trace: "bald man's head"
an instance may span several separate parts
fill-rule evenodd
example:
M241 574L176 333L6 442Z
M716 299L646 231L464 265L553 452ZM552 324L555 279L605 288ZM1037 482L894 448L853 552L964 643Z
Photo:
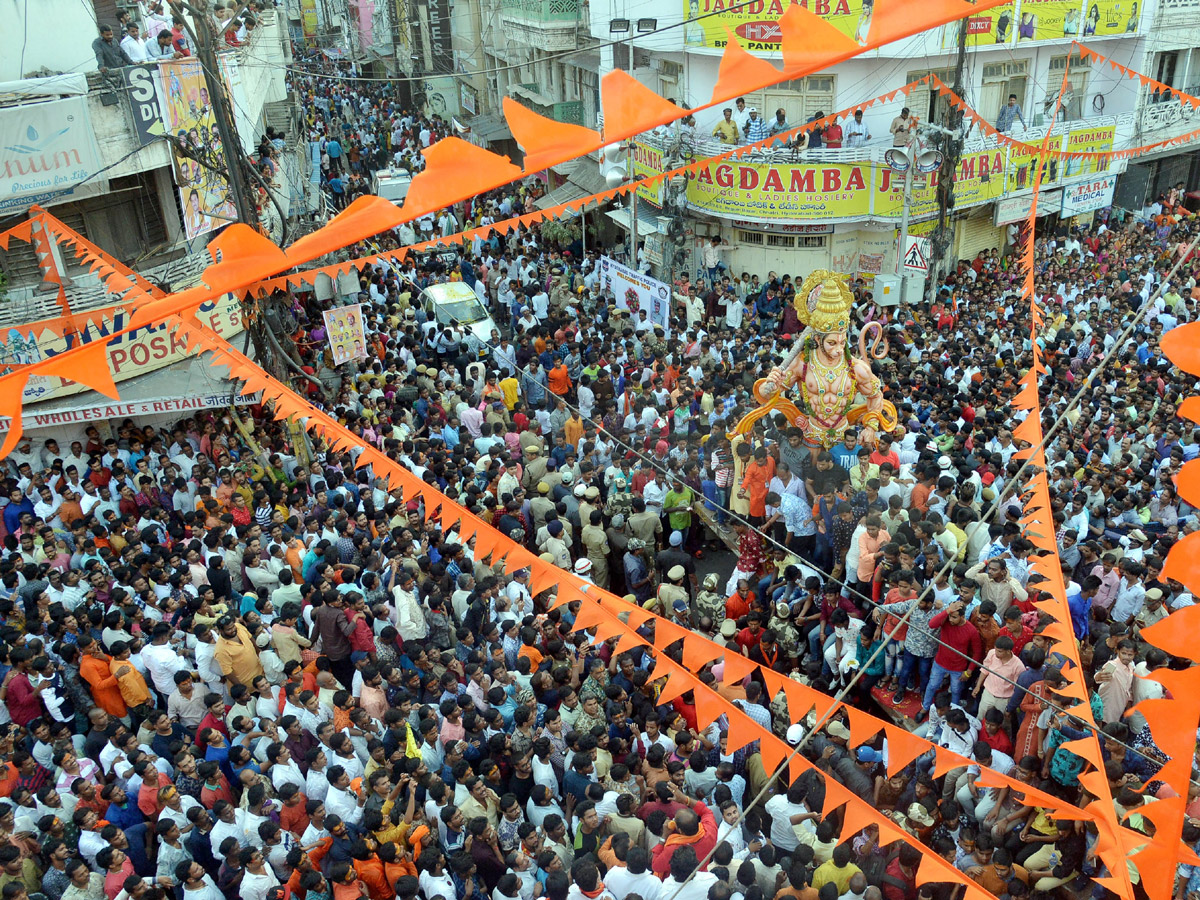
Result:
M684 835L691 836L698 833L700 825L700 819L692 809L686 808L678 811L675 816L674 820L678 832Z

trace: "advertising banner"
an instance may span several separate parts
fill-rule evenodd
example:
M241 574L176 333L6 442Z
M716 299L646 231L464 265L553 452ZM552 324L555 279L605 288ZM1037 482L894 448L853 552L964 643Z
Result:
M66 425L81 424L103 420L117 420L152 415L186 413L193 411L211 409L227 409L230 405L229 392L220 394L132 401L116 401L101 405L80 407L37 414L24 414L22 424L25 430ZM262 391L247 395L237 394L233 400L233 406L250 406L262 401ZM0 416L0 433L6 432L11 427L11 419Z
M1117 178L1116 174L1097 177L1092 180L1064 188L1062 197L1061 214L1063 218L1101 209L1112 204Z
M1034 193L1029 193L1013 197L1005 197L996 203L994 217L994 225L999 226L1027 219L1032 208ZM1042 216L1058 212L1060 195L1058 190L1038 193L1038 215Z
M684 27L684 45L688 48L724 48L727 42L727 29L732 30L746 51L764 53L780 51L781 35L778 21L792 0L752 0L748 3L737 0L684 0L682 10L686 23ZM824 20L843 34L864 45L868 40L875 0L799 0L801 5Z
M126 85L132 111L134 126L141 146L145 146L163 135L164 131L162 115L158 95L157 63L124 67L119 70Z
M1035 181L1037 160L1039 153L1038 148L1032 145L1014 145L1009 148L1005 192L1012 193L1032 189ZM1041 185L1043 189L1058 182L1062 179L1065 160L1053 156L1042 160L1043 170ZM1062 149L1063 136L1055 136L1050 139L1047 149L1048 153L1057 153Z
M872 171L870 164L752 164L731 160L700 169L688 184L687 195L690 207L720 215L761 222L780 220L827 220L832 217L868 216L870 209L870 190Z
M141 329L109 339L110 335L127 327L133 306L118 304L104 310L87 329L72 335L70 341L54 332L25 328L0 329L0 375L10 366L33 363L53 356L81 343L106 340L109 366L116 383L171 365L189 356L184 343L164 324ZM217 300L204 303L197 310L198 321L228 339L243 330L240 305L233 295L228 294ZM23 403L30 404L87 390L84 385L56 377L33 375L28 380L23 395Z
M1080 36L1082 17L1082 0L1021 0L1017 32L1018 42L1075 39Z
M1008 3L971 16L967 19L967 45L975 47L1004 45L1011 43L1015 32L1015 3ZM959 23L952 23L943 28L942 49L954 49L957 45L959 30Z
M323 314L329 343L335 366L357 359L365 359L367 355L365 335L363 328L361 303L325 310Z
M1075 128L1067 135L1066 152L1071 153L1104 153L1113 151L1115 136L1115 125ZM1088 158L1078 159L1068 158L1063 161L1066 168L1065 177L1084 176L1106 171L1109 167L1110 161L1106 159L1096 159Z
M956 209L994 201L1003 194L1005 165L1003 149L994 149L968 154L962 157L955 180ZM903 177L886 167L879 167L876 172L876 188L874 216L900 219L903 209ZM937 172L929 176L924 184L913 188L910 214L913 219L937 214Z
M670 289L666 284L627 267L606 256L602 256L600 264L601 290L610 290L614 296L616 307L627 311L636 322L639 312L645 309L648 319L654 324L662 326L665 336L670 338Z
M1085 0L1085 12L1083 22L1083 37L1120 35L1138 32L1141 4L1136 0Z
M0 213L23 211L32 203L43 203L87 181L100 170L99 153L90 121L86 96L72 96L47 102L19 104L0 109L0 178Z
M302 28L306 47L317 47L318 19L316 0L300 0Z
M179 189L186 236L189 240L236 220L236 210L231 200L227 180L216 173L224 169L224 160L204 73L197 59L162 62L159 67L159 100L167 133L176 136L197 159L190 159L177 148L174 152L175 179Z

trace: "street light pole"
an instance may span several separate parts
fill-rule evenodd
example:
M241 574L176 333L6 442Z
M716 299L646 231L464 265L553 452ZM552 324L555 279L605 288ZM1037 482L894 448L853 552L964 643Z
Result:
M910 162L904 174L903 200L896 268L896 273L899 278L899 300L901 304L905 302L908 278L904 264L904 256L906 252L908 236L914 171L916 167L915 159L910 158Z

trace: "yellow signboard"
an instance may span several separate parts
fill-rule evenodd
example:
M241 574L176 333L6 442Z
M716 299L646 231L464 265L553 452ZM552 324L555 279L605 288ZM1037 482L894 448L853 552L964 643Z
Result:
M689 181L687 195L691 207L716 215L762 222L785 220L811 220L863 216L870 214L872 168L869 164L757 165L732 160L703 168Z
M1011 2L971 16L967 20L967 46L992 46L1009 44L1014 36L1015 26L1015 4ZM959 30L959 22L948 24L943 30L943 49L951 49L957 46Z
M119 383L127 379L150 372L182 360L190 355L181 339L164 324L145 327L111 339L109 335L126 327L133 308L128 304L118 304L97 312L88 328L66 338L51 331L25 327L6 328L2 332L3 344L0 348L0 375L11 365L31 364L56 355L72 347L97 341L106 342L109 367L115 382ZM243 330L240 304L232 294L226 294L217 300L204 303L197 310L197 320L227 339ZM23 402L31 404L88 390L85 385L53 376L35 375L29 378L23 393Z
M307 47L315 47L317 43L317 37L319 24L316 0L300 0L302 28Z
M653 175L657 175L663 171L662 152L648 145L637 143L629 154L633 179L638 179ZM647 200L657 205L661 205L661 181L648 186L638 186L637 193L639 199Z
M1072 130L1067 137L1066 153L1107 153L1113 150L1115 135L1115 125L1097 127L1081 127ZM1089 158L1079 159L1069 159L1064 160L1065 168L1065 177L1075 177L1086 176L1106 171L1109 167L1110 160Z
M1134 33L1138 30L1141 4L1136 0L1085 0L1085 12L1083 20L1082 33L1084 37L1113 35Z
M1082 25L1083 13L1081 0L1022 0L1020 10L1017 32L1018 41L1075 39L1079 37Z
M996 200L1003 194L1005 163L1003 150L995 149L965 155L961 160L955 179L955 208L962 208ZM876 191L874 214L878 217L900 217L903 209L903 177L881 166L876 173ZM937 214L937 173L932 173L925 184L913 187L910 217L917 218Z
M689 48L724 48L728 41L727 29L735 34L744 48L752 52L774 52L780 50L781 34L778 21L789 5L788 0L684 0L684 45ZM868 39L874 4L873 0L799 0L801 5L827 22L843 34L865 45Z
M1039 152L1038 147L1030 144L1013 146L1008 149L1008 161L1007 178L1005 192L1010 193L1033 189L1036 173L1035 165ZM1054 155L1046 158L1043 162L1043 169L1041 185L1043 189L1060 181L1064 174L1065 161ZM1063 136L1057 136L1050 139L1047 149L1048 154L1057 154L1062 148Z

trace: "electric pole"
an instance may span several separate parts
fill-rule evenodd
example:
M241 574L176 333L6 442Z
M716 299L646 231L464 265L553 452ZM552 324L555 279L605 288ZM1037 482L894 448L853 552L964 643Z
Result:
M955 205L955 179L959 168L963 145L962 123L963 119L962 109L953 104L947 102L944 126L950 133L938 132L937 146L943 155L942 163L938 171L938 182L936 194L938 209L937 224L932 236L929 276L935 289L954 237L954 226L950 218ZM957 56L952 89L959 98L964 96L964 76L969 18L963 18L958 22Z
M208 164L225 177L239 221L258 229L260 218L251 179L258 180L273 203L269 188L252 168L242 147L233 115L233 101L220 68L218 49L222 44L222 35L212 9L211 0L168 0L173 12L184 20L193 48L194 55L201 65L213 110L214 124L221 141L221 155L216 157L207 147ZM243 320L246 324L247 349L252 342L256 358L272 375L281 376L289 372L300 374L300 363L280 343L274 335L290 333L289 312L273 297L247 298L242 303ZM244 1L228 21L234 22L248 10ZM280 211L280 221L286 238L286 224Z
M245 171L245 159L234 123L231 99L226 92L226 85L221 73L216 47L220 39L209 0L169 0L171 6L177 14L189 13L191 19L189 29L195 55L202 66L213 110L215 125L221 140L228 186L239 220L254 227L258 221L257 210ZM247 9L243 3L231 21Z

